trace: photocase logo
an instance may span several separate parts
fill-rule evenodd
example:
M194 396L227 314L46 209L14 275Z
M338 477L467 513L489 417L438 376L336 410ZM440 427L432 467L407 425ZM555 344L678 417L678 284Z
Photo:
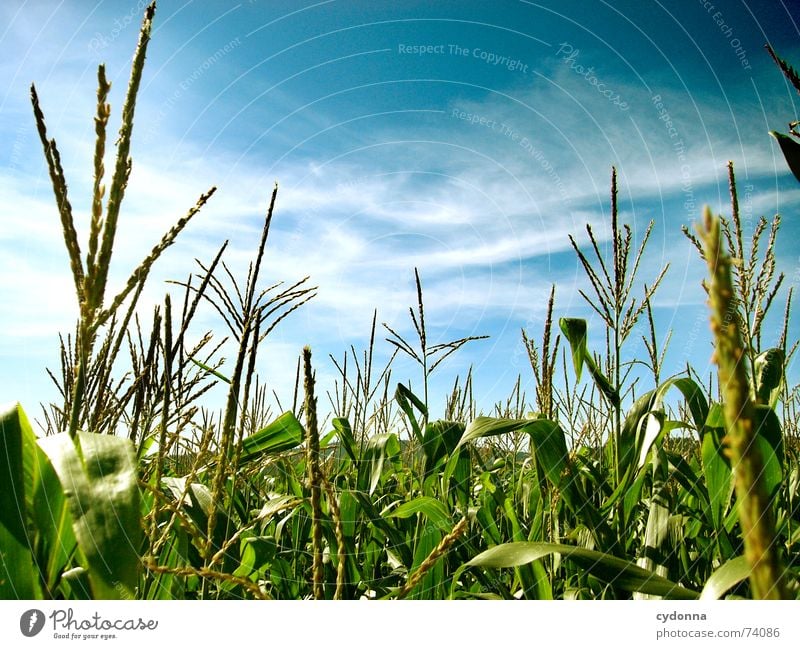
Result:
M43 612L37 609L30 609L22 614L20 618L20 630L23 635L27 637L33 637L40 633L44 626L45 622L45 616Z

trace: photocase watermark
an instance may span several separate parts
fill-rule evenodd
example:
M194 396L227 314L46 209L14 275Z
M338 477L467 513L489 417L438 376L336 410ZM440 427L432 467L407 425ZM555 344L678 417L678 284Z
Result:
M628 103L622 99L619 93L610 88L607 88L606 84L596 77L594 67L586 68L577 61L580 54L580 49L575 49L573 45L567 42L561 42L555 55L562 57L562 62L569 66L570 70L583 77L602 95L622 111L628 111L630 107Z
M450 112L452 118L489 129L517 144L526 153L538 163L541 168L547 175L553 187L555 187L565 204L570 205L570 196L562 179L551 162L534 141L520 133L510 125L479 113L466 111L459 108L453 108Z
M137 0L131 7L127 13L120 17L116 17L113 22L114 26L108 33L95 32L94 36L89 41L88 48L96 54L107 47L116 40L127 27L132 23L138 24L138 21L152 0Z
M520 72L524 74L528 73L529 65L521 60L479 48L472 48L457 44L413 44L399 43L398 48L398 53L404 55L428 56L433 55L445 55L476 59L488 65L504 67L511 72Z
M678 130L677 124L670 114L666 104L660 94L651 95L651 102L656 111L658 118L663 124L671 141L673 151L680 165L681 189L684 198L683 207L690 222L695 220L697 206L693 187L691 167L687 159L685 143Z
M17 169L25 151L25 146L27 143L29 129L27 125L20 124L16 129L14 142L12 146L11 155L9 162L7 166L7 171L12 171Z
M743 46L739 38L734 35L735 33L733 27L728 23L721 11L717 10L714 4L708 0L698 0L700 5L705 9L719 28L722 34L727 38L729 45L745 70L751 70L752 68L748 61L747 52Z
M754 229L754 222L753 193L755 188L752 183L745 183L743 186L743 193L739 202L740 206L740 220L743 232L751 234Z
M161 105L157 114L149 123L149 127L142 138L145 143L150 140L165 117L170 112L185 93L219 61L241 45L241 37L236 37L215 51L212 55L208 57L178 84L173 92Z
M116 639L118 632L140 632L155 631L159 624L158 620L139 617L121 618L108 618L96 612L88 618L77 617L71 607L66 609L55 609L48 615L38 609L30 609L21 614L19 624L21 633L26 637L33 637L44 631L49 618L49 628L48 633L52 633L52 638L60 640L103 640Z
M39 634L44 627L45 621L45 615L41 610L35 609L31 609L24 612L20 617L20 632L26 637L33 637Z

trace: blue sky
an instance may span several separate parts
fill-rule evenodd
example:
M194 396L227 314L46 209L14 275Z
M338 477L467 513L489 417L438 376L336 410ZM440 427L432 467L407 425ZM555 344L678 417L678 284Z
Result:
M156 267L142 308L161 302L169 279L182 279L229 238L228 263L241 272L254 251L273 182L280 186L263 283L311 276L319 295L269 336L258 369L285 400L302 345L313 345L321 389L331 389L335 371L327 356L367 344L372 314L404 334L412 334L407 308L415 302L414 267L423 277L429 338L433 343L488 333L441 366L434 386L440 391L472 364L479 403L486 409L509 393L519 373L532 397L532 378L519 336L522 326L538 341L550 284L557 285L556 316L593 317L577 290L588 287L567 239L570 232L585 246L588 222L608 245L610 166L618 167L620 212L638 242L650 218L656 222L635 292L668 261L672 266L653 304L660 339L673 330L664 374L680 372L688 362L707 375L711 351L704 294L699 284L705 268L679 230L699 217L704 203L728 215L726 162L736 165L745 229L750 233L759 215L783 214L778 260L790 283L800 283L796 241L800 233L800 185L791 177L768 130L783 130L798 114L798 99L762 48L769 41L783 57L800 66L800 11L790 2L627 2L239 2L160 0L137 108L132 151L134 163L112 274L118 284L168 228L212 184L220 190ZM112 126L116 128L144 2L139 0L52 2L4 2L0 8L0 191L2 263L0 338L2 400L21 400L28 410L56 396L43 368L57 368L57 333L71 331L76 312L55 206L29 104L29 84L36 83L51 136L58 140L81 233L87 231L96 69L104 61L111 81ZM198 316L196 331L224 329L211 310ZM400 362L394 375L419 385L419 373ZM636 331L626 354L629 359L645 352ZM604 341L596 318L589 323L594 349ZM391 347L381 340L376 353L385 358ZM783 310L785 290L775 306Z

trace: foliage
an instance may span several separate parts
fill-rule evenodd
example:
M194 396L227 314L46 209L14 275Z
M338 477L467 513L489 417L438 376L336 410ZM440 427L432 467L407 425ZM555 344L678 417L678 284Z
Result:
M428 378L444 358L481 336L432 345L426 330L421 279L416 271L417 305L409 310L419 345L409 343L387 325L389 347L414 359L423 371L419 384L392 381L393 354L384 368L374 368L375 316L367 350L350 349L336 366L341 376L330 397L334 418L319 420L310 348L297 363L295 399L275 416L255 369L257 353L274 326L315 295L305 280L259 288L259 274L278 189L273 191L255 258L242 285L222 260L226 244L196 279L175 283L185 291L179 318L169 295L144 329L134 307L150 266L177 235L182 220L133 274L131 288L102 306L117 214L131 166L126 152L154 5L147 9L123 116L117 164L105 218L101 208L107 84L99 72L95 192L88 260L83 266L55 143L47 140L37 98L34 102L81 308L75 337L61 342L61 405L50 404L41 439L18 404L0 411L0 598L278 599L506 599L798 597L800 526L800 454L796 434L798 392L787 387L782 371L795 348L787 340L790 292L780 340L762 350L762 324L782 282L774 279L776 224L770 232L761 267L756 249L766 226L757 229L748 260L721 286L730 257L746 259L731 167L732 221L719 224L728 257L694 239L714 278L708 288L714 311L721 396L699 383L693 370L663 379L650 302L666 269L635 299L632 289L650 229L634 254L630 227L617 224L616 175L612 173L612 260L607 263L590 228L594 263L572 242L594 291L607 342L605 355L593 352L588 322L565 314L558 321L569 351L551 336L556 294L551 291L540 347L523 331L536 385L535 405L529 404L518 383L509 399L485 417L473 403L471 375L456 381L440 420L428 398ZM650 332L646 343L654 383L636 397L623 348L639 318L647 314ZM192 347L186 335L201 304L219 314L237 350L230 373L218 357L222 342L208 332ZM217 383L229 391L224 412L215 418L200 406L202 394ZM110 380L125 347L129 356L123 379ZM753 554L751 541L767 539L772 556ZM751 499L756 497L762 529L753 534ZM749 452L760 456L761 465L742 465ZM719 313L736 312L722 327ZM583 367L592 379L580 384Z

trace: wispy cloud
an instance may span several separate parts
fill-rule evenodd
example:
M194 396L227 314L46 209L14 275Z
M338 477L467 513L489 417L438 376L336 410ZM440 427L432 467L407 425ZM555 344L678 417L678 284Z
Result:
M231 37L222 31L198 53L193 40L172 48L156 44L138 107L133 146L134 165L112 266L112 292L168 228L213 184L220 190L155 268L142 306L159 303L172 280L196 271L192 258L208 261L224 240L231 240L225 260L242 277L256 245L274 180L281 186L264 268L265 282L307 276L319 287L318 297L275 333L275 347L268 352L270 373L292 363L297 346L310 341L332 350L363 340L375 308L380 319L402 328L415 298L413 268L421 269L429 321L438 337L491 333L499 339L478 353L478 362L488 362L486 349L510 348L520 326L540 323L550 283L557 284L561 307L574 313L586 309L576 289L588 287L572 256L568 234L586 247L585 223L592 225L604 249L608 247L610 166L618 166L621 214L639 240L649 219L656 218L650 253L642 262L642 282L654 276L665 261L674 265L655 303L667 323L681 326L679 312L701 306L705 298L697 283L703 271L679 231L708 201L717 211L727 212L726 160L734 159L742 186L741 204L755 215L798 207L800 190L768 191L787 177L781 154L765 133L781 123L787 101L779 92L745 76L721 88L687 86L657 67L627 76L617 68L602 69L602 79L630 108L623 112L550 49L532 70L486 87L443 78L431 95L413 90L434 85L397 74L397 82L355 85L339 95L300 97L294 71L267 79L267 67L247 58L255 45L244 42L206 71L202 81L175 98L183 80ZM6 350L34 339L42 343L30 352L30 367L55 359L55 333L71 329L75 308L54 202L29 112L27 83L37 80L51 133L60 144L80 231L87 230L93 131L93 74L100 57L109 59L115 82L112 103L118 116L126 79L126 45L133 41L134 27L99 52L89 46L96 33L111 34L113 15L80 15L63 7L54 18L42 10L10 21L3 40L28 56L0 62L0 77L11 81L3 98L1 135L10 154L0 174L4 276L15 278L0 285L0 303L8 305L0 329ZM52 34L57 19L75 26L73 40L44 43L41 34ZM211 312L200 315L199 327L216 325ZM380 94L389 106L369 104L370 96ZM601 69L588 50L580 60ZM314 70L319 74L341 69L332 64ZM164 33L176 26L182 14L176 13ZM44 47L33 57L30 43ZM757 94L760 103L740 100Z

